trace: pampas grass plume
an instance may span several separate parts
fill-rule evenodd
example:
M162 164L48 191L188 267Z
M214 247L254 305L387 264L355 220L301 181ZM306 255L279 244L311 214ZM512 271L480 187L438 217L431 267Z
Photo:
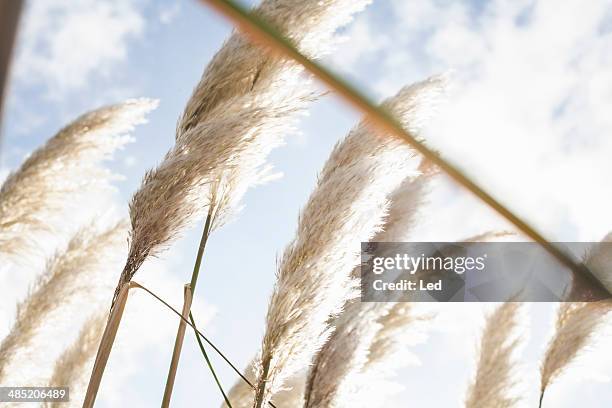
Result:
M297 64L269 53L235 32L212 60L194 91L178 123L175 144L158 167L146 173L140 188L133 196L130 208L132 226L130 252L118 287L129 281L147 257L157 254L185 229L207 213L212 215L211 231L223 224L239 207L239 203L247 188L270 178L270 168L265 164L269 151L282 143L285 135L293 131L296 114L304 111L310 101L316 97L313 86L303 76L303 69ZM292 39L299 48L314 58L322 55L330 44L332 35L339 25L346 23L352 14L364 7L368 0L349 1L345 0L266 0L254 11L279 26L285 35Z
M606 300L598 302L567 302L560 305L558 310L555 331L548 345L540 368L541 380L540 390L541 394L540 404L546 390L586 348L591 342L599 327L604 324L609 313L612 309L612 302ZM612 255L612 234L608 234L601 242L593 247L584 257L584 265L609 289L612 281Z
M518 302L507 302L499 306L488 318L480 342L480 348L476 372L472 381L468 388L465 404L466 408L507 408L515 406L518 399L510 395L514 385L513 374L515 364L513 355L519 343L516 331L519 323L519 311L522 304Z
M51 408L81 407L87 383L88 377L105 325L108 316L105 311L100 314L95 315L88 319L83 326L77 338L70 347L65 350L55 363L54 371L48 384L51 387L69 387L70 391L70 401L67 405L65 402L56 402L46 403L44 407Z
M9 333L0 344L0 384L22 384L26 381L41 384L33 380L45 375L45 370L52 368L53 357L45 354L43 358L50 361L38 361L28 356L32 353L40 354L49 340L44 334L49 330L54 330L57 320L78 312L75 308L75 304L92 304L95 298L93 292L101 286L95 283L100 281L99 273L106 270L110 262L125 242L127 226L125 222L121 222L100 232L93 226L84 227L70 240L65 251L57 253L48 263L45 271L39 278L24 301L19 304L15 321Z
M411 159L414 152L400 140L378 133L364 121L351 131L347 137L334 148L320 175L316 186L300 216L296 236L286 249L280 260L277 280L269 305L261 355L256 365L257 378L255 406L259 408L267 403L272 395L280 390L284 381L309 364L313 355L326 341L330 333L328 319L340 312L345 302L355 295L355 281L352 277L353 268L359 263L359 242L370 240L382 227L388 208L388 197L408 176L416 174L416 163ZM436 78L403 89L394 97L386 101L383 106L390 111L408 128L413 131L420 126L422 114L427 113L427 100L440 93L441 81Z
M0 189L0 255L21 255L43 237L40 233L46 231L57 231L66 221L56 219L71 201L78 203L77 197L84 191L94 191L102 187L108 188L112 174L100 166L101 161L110 157L112 153L131 139L126 134L131 131L135 125L145 122L145 115L157 106L157 102L149 99L136 99L98 109L83 115L61 130L43 146L32 153L17 170L9 175Z
M334 323L334 331L323 347L318 353L311 367L305 393L305 407L324 407L351 406L359 402L361 388L371 389L364 379L369 361L382 361L387 353L393 354L393 337L390 333L398 334L413 320L408 312L409 305L395 304L388 302L362 303L357 300L351 300ZM372 239L376 242L399 242L407 239L417 218L418 211L426 196L429 180L438 172L426 162L422 162L419 169L422 173L416 177L408 177L390 196L390 207L382 230ZM353 270L353 278L359 278L359 266ZM385 401L382 393L376 392L379 401ZM388 348L380 348L386 343ZM406 317L403 321L400 316ZM368 367L373 368L375 364Z
M569 302L561 303L558 310L554 334L548 345L540 368L541 380L540 387L541 403L546 390L570 365L586 348L591 342L599 327L605 322L605 318L612 309L612 304L609 300L601 302Z

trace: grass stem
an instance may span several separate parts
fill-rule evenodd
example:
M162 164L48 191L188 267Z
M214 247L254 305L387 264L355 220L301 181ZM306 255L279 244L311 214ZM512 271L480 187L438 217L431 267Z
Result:
M210 234L214 204L212 201L209 205L209 209L203 230L191 278L191 282L184 287L189 289L189 301L185 295L183 310L183 319L179 322L171 361L161 407L165 408L169 407L179 361L182 350L186 328L186 317L190 314L192 301L196 286L205 248Z
M219 389L221 393L228 408L233 408L230 401L223 388L218 378L210 360L202 342L200 338L196 327L197 327L192 313L190 311L189 317L193 327L197 342L202 353L208 366Z
M260 386L256 389L256 393L254 407L257 408L261 408L263 402L266 389L266 383L267 383L266 379L268 375L270 364L270 360L266 359L263 363L263 371L262 376L263 380Z
M162 408L168 408L169 406L173 389L181 351L183 343L186 327L182 320L181 321L178 331L173 351L173 354L167 380L165 387L162 403ZM182 312L182 316L186 318L189 314L192 302L192 292L189 284L184 285L184 300Z
M180 312L171 306L171 305L149 289L134 281L131 281L131 286L143 290L153 297L175 314L188 325L193 328L196 333L226 362L242 380L246 382L251 388L255 389L254 385L243 375L240 371L225 355L221 350L198 329L190 322L182 316ZM273 408L278 408L271 402L267 403Z
M83 408L92 408L94 404L108 359L109 359L112 348L126 304L129 290L134 284L128 283L121 288L114 306L111 311L101 341L94 364L83 405Z

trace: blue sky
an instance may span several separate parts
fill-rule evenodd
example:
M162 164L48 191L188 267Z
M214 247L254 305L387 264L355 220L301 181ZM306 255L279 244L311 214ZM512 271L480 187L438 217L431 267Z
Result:
M612 228L612 188L608 176L612 171L612 118L608 111L612 98L612 1L534 0L503 1L377 0L340 34L348 37L325 62L377 99L390 95L402 86L434 74L450 72L453 80L447 101L423 133L428 143L462 167L555 240L598 240ZM134 133L135 140L108 165L126 178L117 184L118 192L107 200L121 213L127 213L127 202L145 170L158 163L173 141L176 121L207 62L229 34L231 26L196 1L174 2L147 0L71 1L31 1L20 33L4 125L1 173L18 165L26 154L79 114L103 104L141 95L160 99L160 105ZM194 309L207 317L210 336L242 367L259 348L267 299L273 283L276 256L293 235L299 209L305 201L333 144L348 131L359 117L331 95L316 103L300 124L301 134L287 139L287 145L273 152L271 161L284 178L249 191L241 217L217 232L209 244ZM446 305L425 343L414 348L422 365L406 368L397 379L407 389L397 397L396 406L460 406L474 361L473 354L484 308L479 305ZM133 314L127 317L101 393L100 406L151 406L159 403L176 321L144 296L134 296ZM453 240L506 225L464 192L443 179L436 184L423 219L414 233L415 240ZM608 406L612 400L608 381L612 371L612 357L599 351L550 389L550 407ZM145 266L137 277L180 305L182 283L188 280L199 234L197 226L160 258ZM194 385L206 407L220 400L192 339L188 338L178 377L175 398L176 406L191 406ZM532 326L522 358L527 405L533 406L538 361L551 327L552 305L533 305L525 326ZM24 282L10 290L2 304L8 308L26 292ZM231 386L235 377L217 360L224 384Z

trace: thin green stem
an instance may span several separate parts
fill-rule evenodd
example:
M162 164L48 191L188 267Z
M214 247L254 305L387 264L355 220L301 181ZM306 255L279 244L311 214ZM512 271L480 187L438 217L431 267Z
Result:
M189 291L189 299L186 296L182 312L186 315L190 313L191 307L204 252L210 233L212 223L214 203L212 199L209 204L209 208L198 249L196 259L192 273L190 284L185 286ZM168 374L161 406L163 408L169 408L173 389L183 344L186 326L182 320L178 328Z
M190 310L189 316L199 347L212 374L213 377L224 399L226 404L229 408L233 408L230 401L223 388L210 360L202 342L198 334L195 321L192 313Z
M149 289L140 284L135 281L132 281L131 284L133 287L142 289L165 306L166 307L175 314L183 321L188 325L193 328L196 333L209 345L210 345L217 354L232 368L241 379L247 383L250 387L254 389L255 387L225 355L218 347L201 332L190 322L182 316L180 312L174 308L167 302ZM272 402L267 403L272 407L277 408Z
M190 284L192 292L192 296L194 295L202 261L204 252L208 239L210 232L212 221L213 207L213 203L211 202L203 230L195 262L194 267L191 278Z

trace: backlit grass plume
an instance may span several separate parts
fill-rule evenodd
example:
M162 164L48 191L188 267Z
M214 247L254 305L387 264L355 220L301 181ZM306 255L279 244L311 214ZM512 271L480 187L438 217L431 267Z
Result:
M265 160L272 149L282 143L285 135L293 130L296 114L304 112L308 103L316 97L314 89L298 64L275 55L251 43L240 34L234 33L212 60L194 91L178 123L175 144L158 167L147 172L140 188L133 197L130 208L132 226L130 252L119 285L129 281L147 257L157 254L188 226L208 213L212 216L211 230L217 228L236 210L245 191L248 187L265 180L270 175ZM352 14L365 6L370 0L266 0L254 11L279 27L300 49L314 58L319 57L329 49L334 31L349 20Z
M612 304L609 300L600 302L569 302L561 303L557 313L555 332L548 346L540 368L541 379L540 390L540 403L541 405L546 390L569 366L580 354L584 352L593 339L599 327L605 322L605 318L612 309Z
M519 341L516 331L519 323L519 311L522 304L518 302L507 302L499 306L488 318L480 342L479 356L475 375L468 388L465 404L466 408L507 408L516 406L519 399L511 395L512 389L515 384L513 377L515 368L514 354Z
M256 363L257 374L255 407L259 408L267 403L272 395L280 390L287 379L308 365L316 351L324 344L330 333L328 320L340 312L345 302L355 295L355 281L351 272L359 262L359 242L370 240L382 227L388 208L388 197L408 176L416 174L416 160L411 149L399 139L374 131L364 120L342 141L335 147L319 176L318 182L299 218L296 236L285 250L280 260L275 287L269 305L260 359ZM441 80L436 78L403 89L394 97L384 102L383 106L391 112L411 131L417 131L423 115L428 113L428 102L441 91Z
M80 334L71 346L65 350L55 363L53 373L48 383L48 386L55 387L69 387L70 391L70 402L54 402L46 403L44 407L53 408L81 407L91 368L105 325L108 315L105 310L101 314L95 315L86 321L81 330Z
M94 291L104 285L109 285L109 267L118 258L127 235L127 225L122 222L100 232L93 226L83 228L72 238L63 252L59 252L49 260L45 271L39 278L24 301L18 305L15 321L9 333L0 344L0 384L27 384L38 385L45 384L50 378L56 357L47 352L50 340L56 336L55 331L62 327L71 327L75 320L74 313L81 313L91 307L96 307L96 300L101 301Z
M387 335L395 328L406 329L406 325L414 321L408 311L409 305L394 304L390 302L363 303L358 300L351 300L334 323L334 331L317 355L310 370L305 393L305 407L326 407L357 406L372 402L363 399L363 394L368 394L376 384L371 381L379 372L371 372L367 367L369 361L381 361L387 353L393 354L394 347L380 347L394 338ZM433 168L423 161L420 167L422 174L414 178L408 177L390 196L390 207L382 230L371 241L378 242L400 242L406 240L411 232L420 206L426 197L428 181L435 172ZM381 389L377 389L375 393L377 401L383 403L385 396ZM358 266L353 272L353 277L357 279L361 272ZM401 316L405 316L406 320L397 320ZM383 381L382 374L377 383ZM393 356L398 362L398 355Z
M559 306L555 328L555 332L549 343L540 368L541 379L540 390L540 405L547 387L557 379L565 370L588 346L592 341L599 327L606 323L606 319L612 309L612 302L608 300L599 302L569 302L563 303ZM610 287L612 272L612 249L611 234L608 234L600 243L595 245L585 256L583 262L606 287Z
M109 187L108 183L113 174L99 165L101 161L108 158L118 148L124 145L130 138L126 135L136 125L144 122L145 115L156 106L158 102L147 99L137 99L101 108L83 115L61 130L43 146L32 153L16 171L10 174L0 189L0 256L20 254L45 236L39 232L52 230L57 231L66 221L58 219L69 203L78 204L78 198L81 193L94 191L102 187Z
M336 330L319 353L311 369L305 392L305 407L386 407L388 397L402 389L390 379L397 374L398 369L408 364L413 358L406 348L420 336L416 323L428 319L415 314L411 303L390 303L385 306L381 305L364 307L358 302L351 302L336 323Z

